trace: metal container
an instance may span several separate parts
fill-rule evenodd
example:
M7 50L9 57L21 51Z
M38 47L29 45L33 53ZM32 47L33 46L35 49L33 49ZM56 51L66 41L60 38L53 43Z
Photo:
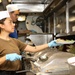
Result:
M36 73L36 75L70 75L70 71L71 71L67 63L67 59L73 56L73 54L65 52L55 52L57 53L53 53L53 54L48 56L48 60L44 62L40 61L41 60L36 61L36 64L34 64L38 67L36 68L39 68L39 72ZM48 51L48 53L49 53L49 52ZM35 63L35 62L34 61L34 63Z
M35 45L40 45L50 42L52 39L53 41L53 35L51 34L31 34L31 35L26 38L29 38L34 44Z
M69 71L70 75L75 75L75 66L68 64L69 66Z

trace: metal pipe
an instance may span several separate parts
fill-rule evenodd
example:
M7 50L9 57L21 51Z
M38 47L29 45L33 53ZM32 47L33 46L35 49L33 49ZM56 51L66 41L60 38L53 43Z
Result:
M33 73L35 75L35 74L36 73L31 70L23 70L19 71L16 71L16 73L20 73L29 72Z
M69 31L69 9L68 2L66 2L66 33L69 33L70 29Z
M46 32L46 20L44 21L45 25L44 28L44 32Z
M48 33L50 33L50 17L48 17Z
M54 12L54 37L56 34L56 16ZM56 39L55 36L54 39Z

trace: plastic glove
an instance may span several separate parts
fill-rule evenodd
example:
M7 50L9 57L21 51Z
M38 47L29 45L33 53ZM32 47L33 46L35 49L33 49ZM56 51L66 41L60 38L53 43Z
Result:
M36 33L38 33L34 30L30 30L31 32Z
M7 54L6 56L6 60L12 61L21 60L22 56L17 54L18 53L13 53L11 54Z
M61 44L57 44L54 39L53 41L52 41L49 43L48 44L49 47L52 47L61 46Z

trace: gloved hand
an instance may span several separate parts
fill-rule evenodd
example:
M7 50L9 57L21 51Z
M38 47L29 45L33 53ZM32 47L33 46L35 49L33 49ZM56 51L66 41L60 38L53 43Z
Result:
M12 61L21 60L22 56L17 54L18 53L14 53L10 54L6 54L6 60Z
M57 44L55 40L54 40L49 43L48 44L49 47L54 47L63 45L61 44Z
M34 30L30 30L31 32L36 33L38 33Z

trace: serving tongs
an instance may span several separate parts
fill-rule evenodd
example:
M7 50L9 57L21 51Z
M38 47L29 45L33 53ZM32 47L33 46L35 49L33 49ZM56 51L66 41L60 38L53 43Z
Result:
M20 73L29 72L33 73L35 75L37 74L33 71L31 70L22 70L20 71L16 71L16 73Z
M38 61L36 59L32 57L27 57L26 59L25 55L22 55L22 59L23 57L26 61L27 59L33 62Z
M35 62L37 60L32 57L27 57L26 59L25 55L21 55L22 57L22 59L27 60L31 60L29 61ZM36 75L34 71L30 70L23 70L19 71L16 71L16 73L23 73L30 72L34 74L35 75Z

